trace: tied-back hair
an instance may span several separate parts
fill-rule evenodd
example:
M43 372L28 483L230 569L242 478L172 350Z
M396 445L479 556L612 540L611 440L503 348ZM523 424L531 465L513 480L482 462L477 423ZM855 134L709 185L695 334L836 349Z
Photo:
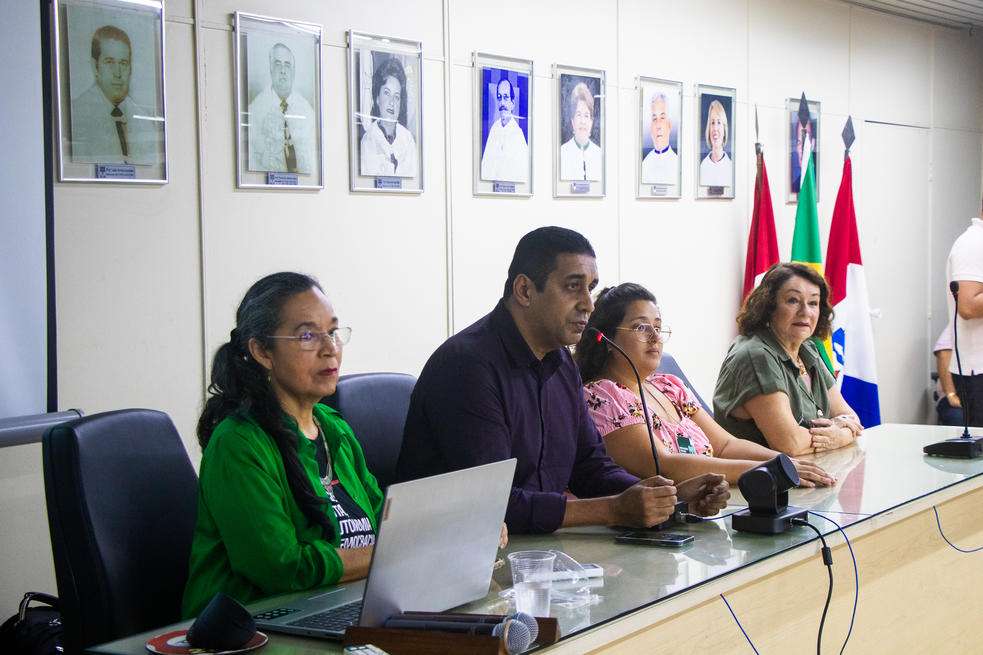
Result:
M601 290L597 296L594 309L574 353L574 359L580 369L582 380L587 383L598 379L609 354L608 345L598 340L597 335L590 332L592 328L599 331L613 340L615 330L624 319L629 306L635 301L647 301L657 305L656 297L642 285L634 283L624 283L614 287L608 287Z
M763 277L760 284L746 298L737 317L738 332L743 336L749 336L768 327L770 319L777 307L779 289L790 278L797 276L817 286L820 292L819 315L815 330L811 336L821 340L829 336L833 317L833 311L830 301L830 290L825 278L809 265L795 262L773 264Z
M273 341L267 338L276 332L284 304L292 297L312 289L324 290L314 278L298 273L282 272L266 276L252 285L243 298L236 312L236 328L231 331L230 340L219 348L214 357L207 400L197 425L198 442L204 452L217 425L230 415L249 415L275 443L283 462L289 486L296 502L311 523L322 527L325 539L330 540L334 537L334 526L322 508L325 500L316 495L298 456L296 429L287 423L285 414L271 387L268 371L251 356L248 345L251 339L256 339L267 349Z

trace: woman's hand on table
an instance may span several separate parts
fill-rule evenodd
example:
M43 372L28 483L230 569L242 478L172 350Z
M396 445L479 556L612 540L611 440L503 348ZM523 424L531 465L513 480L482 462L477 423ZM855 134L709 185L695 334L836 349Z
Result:
M841 421L842 416L832 420L823 418L811 420L812 426L809 430L811 437L811 444L814 452L818 453L839 448L851 443L859 433L854 431L855 425L859 426L858 422Z
M824 469L814 462L808 460L792 458L792 462L800 478L800 487L814 487L818 485L831 486L836 483L836 478L829 474Z

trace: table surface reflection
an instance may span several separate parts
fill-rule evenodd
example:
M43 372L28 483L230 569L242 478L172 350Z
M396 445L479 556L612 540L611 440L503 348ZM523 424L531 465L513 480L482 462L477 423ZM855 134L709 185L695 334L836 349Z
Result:
M814 531L801 526L775 536L734 532L727 515L747 506L735 484L730 505L716 520L674 526L671 531L694 535L693 543L678 549L619 544L613 541L619 530L599 527L564 529L550 535L513 535L502 555L524 549L556 549L583 563L596 563L604 568L604 577L591 582L589 602L564 606L554 602L551 612L560 622L561 634L567 636L604 623L817 539ZM838 479L834 487L790 490L790 504L815 512L808 520L826 534L837 530L824 516L844 527L870 518L983 473L983 460L957 460L923 456L922 445L961 435L961 428L917 425L884 424L867 430L852 446L811 457ZM494 570L491 589L487 597L461 607L459 611L503 614L514 611L513 601L499 593L512 586L508 564ZM342 652L340 645L296 637L273 635L266 651L287 653ZM145 641L163 629L104 645L93 652L108 653L142 653Z

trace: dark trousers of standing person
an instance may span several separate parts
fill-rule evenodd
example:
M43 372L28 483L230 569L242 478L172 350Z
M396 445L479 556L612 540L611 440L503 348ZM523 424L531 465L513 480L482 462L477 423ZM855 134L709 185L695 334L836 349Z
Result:
M969 375L963 375L953 374L952 376L956 392L960 399L962 406L966 408L968 417L968 426L983 427L983 374Z
M963 412L961 407L955 407L950 404L948 398L943 398L937 401L936 408L938 425L958 426L964 426Z

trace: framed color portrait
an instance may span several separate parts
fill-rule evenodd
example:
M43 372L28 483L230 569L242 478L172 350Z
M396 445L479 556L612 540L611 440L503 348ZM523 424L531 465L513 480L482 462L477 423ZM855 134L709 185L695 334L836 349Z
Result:
M473 193L495 195L530 196L533 189L532 160L532 96L533 62L529 60L502 57L475 52L473 56L474 64L474 134Z
M323 189L323 160L321 110L321 25L235 12L235 107L237 122L237 184L239 188Z
M55 0L54 32L56 57L59 179L63 181L86 181L159 184L167 182L164 77L163 9L161 0L148 0L138 3L110 0Z
M681 198L681 151L683 83L639 76L637 85L639 108L639 147L636 158L637 183L636 198Z
M735 153L733 148L736 142L735 127L736 90L732 88L698 85L696 89L696 97L698 112L697 142L699 145L697 163L697 198L734 198L735 171L734 166Z
M786 181L786 195L785 199L787 203L796 203L801 183L801 178L805 164L802 160L803 149L807 138L814 156L814 180L817 190L816 197L818 203L819 167L820 160L819 137L820 122L819 120L821 105L820 101L807 101L809 112L809 119L804 128L799 117L800 98L787 98L786 103L787 129L788 174Z
M553 68L555 88L556 127L554 137L554 197L604 197L606 188L605 161L605 74L603 70L571 67L556 64Z
M352 191L405 192L423 192L422 75L422 46L421 42L366 34L349 31L349 88L350 182Z

